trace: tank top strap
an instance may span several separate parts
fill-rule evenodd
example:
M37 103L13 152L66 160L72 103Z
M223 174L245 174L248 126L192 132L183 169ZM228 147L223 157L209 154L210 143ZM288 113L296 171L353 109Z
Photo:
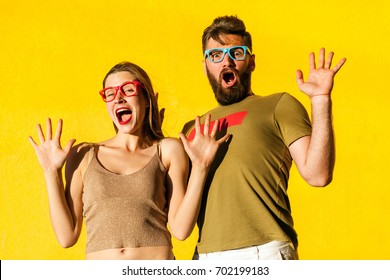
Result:
M87 153L87 165L88 167L90 163L95 154L95 150L96 144L94 143L88 143L89 147L89 151Z
M160 140L159 142L158 140L156 147L157 145L157 154L160 159L161 159L161 144L162 140Z
M158 141L156 147L157 145L157 157L161 170L165 171L167 170L163 163L162 158L162 152L161 148L163 139L162 139Z

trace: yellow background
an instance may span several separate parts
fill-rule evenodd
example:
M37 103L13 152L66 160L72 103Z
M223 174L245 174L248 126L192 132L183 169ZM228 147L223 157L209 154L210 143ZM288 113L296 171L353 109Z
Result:
M334 181L325 189L311 188L303 181L293 166L289 191L293 214L300 241L299 251L301 259L390 259L390 221L388 165L389 151L387 142L389 137L389 35L390 2L386 0L361 1L339 0L316 1L310 0L278 1L273 0L175 1L130 0L90 1L31 1L13 0L0 3L0 102L1 106L0 171L0 259L84 259L85 230L76 246L65 250L58 245L51 227L43 175L33 150L27 139L30 134L36 138L36 123L44 123L46 117L52 117L55 123L60 116L64 121L63 144L71 138L81 141L100 141L111 137L114 132L104 104L98 94L103 76L117 62L125 60L137 63L149 73L156 89L160 93L159 104L167 109L163 128L166 135L176 137L185 122L216 104L202 68L201 33L219 15L237 15L244 20L253 37L253 51L256 55L257 68L253 74L253 90L258 96L286 90L296 97L310 110L308 98L298 90L295 81L295 69L302 69L307 77L309 52L324 47L335 52L337 61L344 56L349 60L337 76L333 94L337 157ZM174 241L174 250L178 260L191 258L197 235L196 231L184 242Z

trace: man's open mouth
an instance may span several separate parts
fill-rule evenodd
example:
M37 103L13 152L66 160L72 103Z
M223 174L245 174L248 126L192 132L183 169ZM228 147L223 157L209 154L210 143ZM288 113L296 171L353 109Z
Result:
M122 125L126 124L131 120L132 116L132 110L131 110L128 108L118 108L115 112L118 122Z
M222 80L226 85L227 87L231 87L235 85L236 83L236 75L233 71L229 70L228 70L221 73Z

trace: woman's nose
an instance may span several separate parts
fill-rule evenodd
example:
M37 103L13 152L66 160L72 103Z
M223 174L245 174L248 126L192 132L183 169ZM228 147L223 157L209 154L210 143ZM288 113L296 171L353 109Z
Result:
M115 97L114 101L118 104L123 103L126 101L121 91L121 89L118 89L118 90Z

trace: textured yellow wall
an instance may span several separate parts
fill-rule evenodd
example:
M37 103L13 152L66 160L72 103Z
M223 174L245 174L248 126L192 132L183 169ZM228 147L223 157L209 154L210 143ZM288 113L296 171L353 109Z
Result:
M77 245L69 249L62 249L57 243L50 223L46 191L43 176L33 150L27 140L28 135L36 136L36 123L43 122L49 115L55 121L60 117L64 119L63 142L74 137L79 141L99 141L113 136L112 125L98 94L103 76L117 62L127 60L137 63L149 73L160 96L160 106L167 108L164 129L166 135L176 137L185 121L215 105L214 100L202 67L201 36L203 29L217 16L234 14L243 19L252 35L257 67L253 75L253 89L256 94L264 95L280 91L288 91L310 109L306 96L298 91L295 82L295 70L300 67L307 76L309 52L324 47L335 51L337 60L346 55L348 61L337 77L334 93L334 122L337 145L337 160L334 181L327 189L317 189L307 186L293 167L289 192L300 242L300 255L302 259L390 259L390 222L388 166L389 112L389 23L390 1L307 0L283 1L266 0L258 1L203 1L137 1L121 0L99 1L41 1L14 0L1 3L0 16L0 128L0 259L84 259L85 230ZM177 259L187 259L191 257L196 238L196 231L189 240L182 242L174 241Z

